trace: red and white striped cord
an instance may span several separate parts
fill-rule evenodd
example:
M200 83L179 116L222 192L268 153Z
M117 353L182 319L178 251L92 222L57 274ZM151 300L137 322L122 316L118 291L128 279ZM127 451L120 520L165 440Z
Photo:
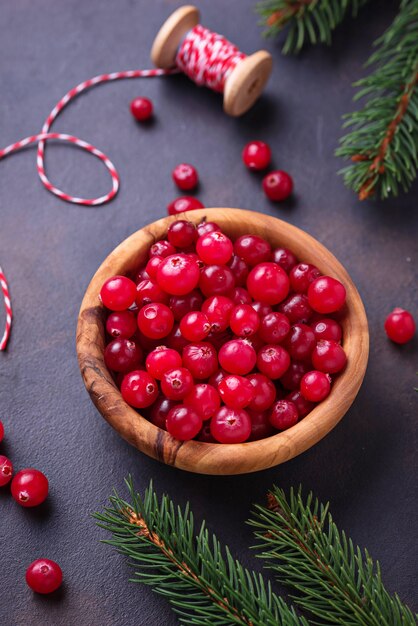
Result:
M12 311L12 306L9 291L8 284L4 272L0 266L0 285L2 290L4 301L6 316L5 330L0 342L0 351L5 350L9 339L11 328L13 314Z

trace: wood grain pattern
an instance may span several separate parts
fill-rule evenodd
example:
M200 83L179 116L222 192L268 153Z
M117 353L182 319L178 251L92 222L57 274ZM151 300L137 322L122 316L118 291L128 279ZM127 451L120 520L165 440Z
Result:
M255 212L226 208L216 208L189 212L180 216L164 218L138 231L123 242L110 254L95 274L85 294L80 311L77 332L77 351L81 372L87 389L94 403L104 418L123 438L149 456L181 469L204 474L241 474L265 469L284 462L305 451L321 439L339 422L355 399L365 374L368 359L369 341L367 321L362 301L347 271L325 247L305 232L281 220ZM343 328L343 346L349 359L346 369L335 381L330 396L291 429L260 441L231 445L209 444L194 441L180 442L152 424L124 402L104 363L103 353L105 344L104 327L105 310L97 298L103 282L112 275L133 273L145 260L149 246L155 241L165 236L168 226L177 219L184 219L185 215L196 224L206 218L217 222L228 235L234 238L249 232L265 237L274 247L283 246L292 249L301 260L314 264L325 274L330 274L344 283L347 291L347 304L340 321Z

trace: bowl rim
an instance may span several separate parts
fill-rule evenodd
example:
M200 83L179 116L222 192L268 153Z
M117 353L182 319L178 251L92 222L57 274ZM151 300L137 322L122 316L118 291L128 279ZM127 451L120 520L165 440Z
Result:
M106 258L95 273L85 293L79 312L76 342L77 355L82 376L89 395L104 419L128 442L151 457L178 468L196 473L225 475L254 472L272 467L291 459L314 445L336 426L353 402L363 381L367 365L369 346L367 318L361 298L350 276L343 266L327 248L312 236L297 227L275 217L253 211L221 207L202 209L160 219L140 229L121 242ZM345 285L347 293L346 313L341 322L344 328L343 345L347 355L347 367L334 381L331 394L293 427L264 439L240 444L213 444L196 441L180 442L150 422L134 409L125 403L111 375L105 366L103 356L105 332L104 327L105 309L98 298L101 286L106 279L114 275L128 272L114 269L139 267L143 251L163 235L171 223L180 219L187 219L197 224L204 219L216 221L228 234L228 227L241 228L243 234L251 230L250 223L262 230L267 240L273 229L277 232L283 247L289 247L304 262L314 262L323 273L325 268Z

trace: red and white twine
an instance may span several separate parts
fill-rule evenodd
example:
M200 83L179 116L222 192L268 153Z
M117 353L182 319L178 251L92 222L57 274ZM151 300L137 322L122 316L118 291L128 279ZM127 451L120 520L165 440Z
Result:
M0 284L2 291L3 295L6 314L6 318L5 329L3 336L0 341L0 351L4 351L7 345L11 330L12 318L13 315L12 310L12 306L9 291L8 284L4 272L0 266Z

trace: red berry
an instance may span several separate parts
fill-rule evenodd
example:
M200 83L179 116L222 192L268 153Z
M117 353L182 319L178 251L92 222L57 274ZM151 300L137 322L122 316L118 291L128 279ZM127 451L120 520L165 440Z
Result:
M197 290L193 290L187 294L179 296L171 296L169 300L169 306L173 313L175 321L180 321L186 314L192 311L198 311L201 309L203 301L203 297L201 293Z
M57 563L49 559L38 559L29 565L26 571L26 581L28 585L34 592L42 594L48 594L54 592L61 586L63 578L62 570Z
M262 183L263 190L269 199L273 201L281 201L287 199L293 191L293 181L289 174L281 170L277 170L271 172L264 177Z
M159 266L157 274L157 282L161 289L172 295L184 295L195 289L199 282L200 273L198 265L192 258L185 254L175 254L167 257Z
M251 305L247 304L237 305L232 311L230 318L230 327L233 333L241 337L247 337L256 333L260 324L260 320L258 315Z
M277 429L282 431L287 429L296 424L298 420L298 412L295 404L288 400L279 400L271 407L269 418L272 425Z
M100 292L100 298L104 306L113 311L122 311L129 308L135 301L136 291L136 286L134 282L125 276L115 276L105 281Z
M278 310L282 313L287 316L291 324L298 323L298 322L305 323L309 321L313 313L308 301L308 297L304 294L297 293L287 297L279 306Z
M387 336L394 342L400 344L404 344L411 340L415 333L416 328L414 319L410 312L401 308L397 307L387 317L384 325Z
M166 423L167 431L174 437L179 440L184 441L193 439L198 434L202 427L202 419L198 413L194 409L189 406L179 405L170 410L167 416Z
M323 318L311 324L311 327L316 337L317 341L322 340L332 340L338 342L340 342L342 338L342 329L339 323L333 319L329 318Z
M156 256L152 256L149 260L146 266L145 271L145 272L151 280L156 281L156 279L158 268L161 263L162 262L164 257Z
M218 389L219 384L224 377L229 374L224 370L220 369L214 373L210 378L209 380L209 384L213 386L216 389Z
M248 413L242 409L236 409L224 406L220 408L218 412L213 417L210 422L211 432L217 442L230 444L241 443L247 440L251 433L251 421Z
M147 355L145 363L147 371L153 378L160 380L165 372L169 370L178 368L182 366L182 359L180 354L176 351L165 346L159 346L152 351Z
M189 394L185 397L183 401L186 406L189 406L197 412L203 420L207 420L211 418L220 407L221 402L219 394L215 387L210 384L196 384Z
M147 304L140 309L137 320L140 331L147 337L154 339L160 339L166 337L172 330L174 322L174 318L171 310L165 304L159 303Z
M252 299L250 295L247 290L242 287L235 287L232 291L230 295L231 299L235 305L248 304L252 304Z
M315 336L311 328L304 324L296 324L291 327L291 329L285 343L290 355L293 360L300 361L308 360L316 344Z
M12 477L13 471L13 466L11 461L4 455L0 455L0 487L4 486L9 483Z
M256 363L257 357L256 353L254 349L247 340L239 339L234 339L224 344L220 349L218 354L219 362L222 368L228 372L234 374L244 375L249 373L254 367Z
M164 341L167 346L168 347L175 350L180 353L181 353L184 347L188 345L188 341L184 338L181 332L178 324L173 326L173 328L171 332Z
M106 346L104 353L104 360L107 368L113 371L125 373L137 368L141 362L143 356L141 348L136 342L129 339L124 339L115 339Z
M298 293L307 293L310 284L317 278L321 276L321 273L318 268L310 264L303 263L299 263L293 267L289 274L290 284L292 290Z
M247 143L245 146L242 153L242 159L247 168L251 170L262 170L267 168L271 160L271 151L269 145L262 141L257 140Z
M276 344L282 342L288 334L290 330L290 324L288 318L280 312L273 312L266 315L262 318L259 330L259 335L262 340L263 341L268 344Z
M154 378L148 373L142 370L136 370L127 374L123 379L121 386L121 394L126 403L135 408L145 408L151 405L156 399L158 395L158 386Z
M214 231L200 236L196 244L196 251L201 260L208 265L224 265L231 259L233 251L233 245L230 239L220 231Z
M36 469L29 468L27 469L23 469L16 473L11 484L11 493L16 502L17 502L24 507L32 507L37 506L44 502L48 494L48 480L43 473Z
M161 429L166 430L166 419L169 412L173 407L177 406L178 403L163 396L159 396L155 402L151 406L148 414L150 422L156 426Z
M257 412L247 409L251 420L251 433L248 441L254 441L266 438L274 434L275 431L269 419L269 415L268 411L261 412Z
M149 280L150 278L150 276L146 270L146 266L144 266L140 268L137 273L135 279L136 284L137 284L143 280Z
M126 310L119 312L114 312L109 315L106 322L106 329L109 335L115 338L130 339L137 329L136 315L131 311Z
M172 255L176 253L175 247L167 240L159 240L150 247L149 253L149 257L158 256L164 258Z
M346 365L347 359L346 355L341 345L334 341L324 340L320 340L317 344L312 353L312 361L314 368L322 372L332 374L337 373L344 369Z
M305 417L309 412L311 412L315 405L311 402L305 399L299 391L295 390L290 393L285 399L292 402L296 407L299 418Z
M249 374L247 378L254 388L254 394L253 398L248 406L249 409L256 412L262 412L267 410L272 405L276 398L276 388L270 379L265 375L258 373L252 373L254 374Z
M138 283L136 290L136 303L140 309L145 304L160 302L166 304L169 298L168 294L155 282L149 279L145 279Z
M201 310L205 314L211 325L212 331L219 332L226 330L228 327L232 311L234 308L234 304L231 299L224 296L219 296L215 295L207 299L203 302Z
M173 180L179 189L186 191L194 189L198 183L198 174L196 169L192 165L184 163L180 163L182 164L177 165L172 172L172 176Z
M257 353L257 366L261 373L274 380L280 378L287 370L290 364L290 357L287 351L282 346L276 345L266 345Z
M309 364L305 362L291 361L290 365L288 369L285 373L280 379L281 384L288 390L295 390L299 389L301 378L310 370Z
M210 265L204 267L200 273L199 286L203 294L207 297L214 295L229 295L235 286L235 279L233 274L229 267L217 265Z
M247 280L247 287L250 294L254 300L266 303L272 305L277 304L283 300L287 296L289 289L289 280L287 274L281 267L274 263L267 262L259 264L252 269Z
M289 273L294 266L298 263L297 257L295 256L293 252L288 249L284 248L278 248L273 251L273 261L279 265L288 273Z
M215 439L211 433L210 427L210 421L205 421L207 422L204 422L201 430L198 434L196 438L196 440L201 442L208 443L217 443L216 439Z
M189 196L183 196L177 198L168 205L167 208L168 215L177 215L187 211L202 209L205 207L197 198Z
M191 391L193 387L193 378L189 370L183 367L179 368L173 369L164 373L161 380L161 389L167 398L174 400L183 400Z
M273 311L272 307L268 304L261 302L257 301L253 301L252 304L253 309L256 311L260 318L261 319L262 319L267 315L271 314Z
M221 228L214 222L207 222L205 217L197 226L197 230L198 234L199 237L204 235L210 233L210 232L221 231Z
M184 365L191 373L194 378L201 380L209 378L218 368L218 361L216 351L213 345L208 342L202 342L198 343L191 343L184 347L182 355Z
M326 398L329 394L331 389L330 379L329 375L319 371L314 370L307 373L302 377L300 388L301 393L306 400L313 402L320 402Z
M228 266L231 270L234 275L236 285L239 287L245 286L249 271L249 268L246 262L241 258L238 255L234 254L228 263Z
M186 314L182 319L180 323L180 330L183 336L188 340L194 342L198 342L206 338L211 329L211 325L205 314L200 311L193 311Z
M132 114L134 118L138 121L146 121L150 119L153 113L153 106L152 102L148 98L142 97L137 97L131 101L130 108Z
M252 267L260 263L266 262L271 260L271 246L266 240L256 235L243 235L236 240L234 244L234 253L243 260L248 266Z
M226 375L220 382L218 386L218 390L222 400L226 406L237 409L243 408L249 405L254 396L254 388L251 382L246 378L236 375Z
M346 295L346 291L344 286L340 281L328 276L321 276L313 281L308 288L308 298L310 306L316 311L322 314L327 314L335 312L342 308L345 303Z
M196 227L193 223L186 220L179 220L173 223L169 226L167 237L170 243L174 246L178 248L187 248L193 245L196 240L198 236L197 232Z
M0 420L0 443L3 440L4 436L4 427L2 422Z

